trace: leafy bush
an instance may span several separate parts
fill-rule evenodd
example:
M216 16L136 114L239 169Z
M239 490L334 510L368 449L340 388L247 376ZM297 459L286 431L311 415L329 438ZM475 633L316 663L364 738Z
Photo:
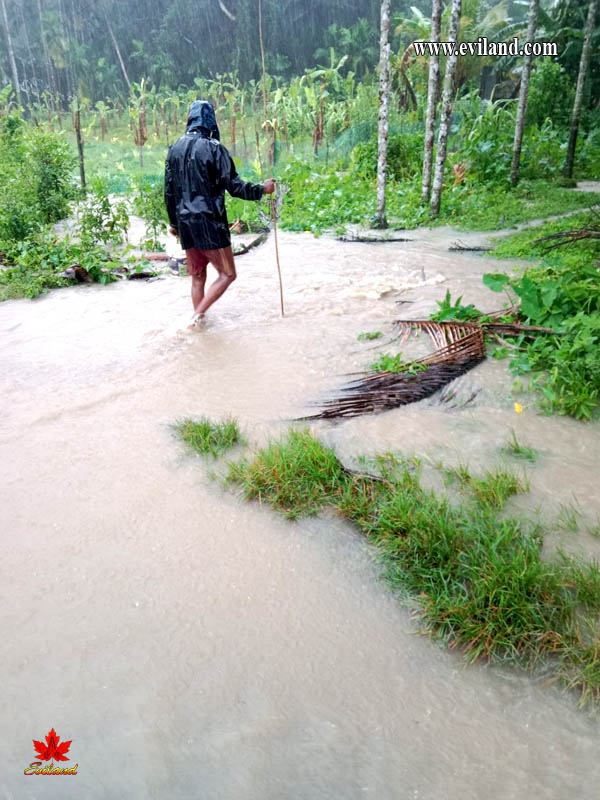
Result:
M85 270L91 280L106 284L117 279L108 269L114 265L109 254L102 247L71 241L68 237L61 239L49 233L35 235L17 242L1 244L5 251L3 260L11 266L0 271L0 301L22 297L34 298L48 289L66 286L75 281L60 274L69 267L77 265Z
M75 197L75 190L71 177L76 161L75 156L68 143L61 135L37 128L30 128L27 137L28 153L30 166L36 179L36 195L42 221L46 223L53 223L67 216L69 212L69 201Z
M450 161L467 164L466 174L469 181L484 182L499 182L507 179L510 171L514 125L514 113L505 103L494 103L480 99L476 93L472 92L458 104L457 112L460 116L460 123L450 144L454 153Z
M423 134L397 134L389 137L387 162L388 168L388 178L396 180L411 178L421 172L424 143ZM363 178L374 178L377 174L378 146L377 137L373 137L368 142L360 143L354 148L351 154L351 168L356 175Z
M109 195L107 182L103 179L97 177L92 180L89 193L78 209L78 217L77 230L82 244L92 246L101 243L121 243L126 238L129 225L129 215L127 203L123 200L112 201Z
M512 278L504 274L485 275L484 283L495 292L510 289L520 298L522 316L525 321L554 329L558 335L538 335L532 342L518 342L525 352L514 351L511 361L511 370L517 375L533 372L540 373L533 382L543 394L542 406L551 411L581 419L590 419L596 411L600 397L600 273L595 264L600 248L593 242L577 244L545 256L542 266L529 268L521 276ZM516 254L526 252L528 238L541 235L539 230L535 233L519 234L498 248L498 255ZM575 227L574 218L545 226L544 234ZM581 216L577 220L583 223L587 217Z
M577 175L589 179L600 179L600 121L598 121L585 138L579 138L575 165Z
M526 121L528 125L535 125L541 128L547 120L551 120L557 126L568 126L574 98L574 94L570 79L562 66L548 58L535 60L535 67L532 73L528 97Z
M11 242L20 240L38 231L47 223L54 222L68 214L70 200L75 197L75 190L71 177L75 162L75 156L62 134L45 131L35 127L26 126L20 117L15 113L3 118L0 123L0 162L2 166L0 177L0 240Z
M550 179L556 177L563 164L566 152L565 132L558 127L548 118L540 127L532 126L525 131L522 146L522 157L520 171L520 177L524 179Z
M157 180L153 180L146 178L140 180L136 186L136 193L134 201L134 208L136 212L145 222L147 240L143 243L145 247L151 250L161 250L162 246L159 237L165 231L168 221L164 199L164 176Z

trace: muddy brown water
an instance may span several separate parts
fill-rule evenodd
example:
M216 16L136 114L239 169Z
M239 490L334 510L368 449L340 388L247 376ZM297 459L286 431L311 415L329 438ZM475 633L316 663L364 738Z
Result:
M471 666L418 633L418 620L381 582L374 554L358 534L330 513L294 524L222 490L209 476L203 460L185 451L170 428L179 417L235 415L253 445L286 430L290 418L309 411L308 403L340 385L343 373L363 368L379 351L395 347L390 319L427 315L447 289L488 311L498 307L498 298L483 287L480 275L503 267L487 257L446 251L457 233L424 230L408 234L413 242L381 245L342 243L305 234L279 234L287 314L280 319L272 242L238 259L239 280L216 307L201 334L180 333L190 315L188 278L79 287L0 305L3 412L0 427L2 458L2 766L0 795L8 800L82 798L249 800L316 800L371 797L377 800L590 799L599 797L598 717L577 709L575 697L517 671ZM538 463L527 467L532 489L512 507L550 521L562 504L576 503L582 517L579 534L549 524L555 541L597 556L597 541L586 531L600 512L597 487L600 426L539 416L531 400L512 394L506 363L489 361L459 380L454 407L434 397L417 405L313 429L349 464L359 455L393 450L448 464L467 463L476 471L497 462L510 431L541 452ZM41 740L51 728L72 743L66 767L78 764L77 776L23 776L35 756L31 739ZM356 341L359 331L383 330L384 343ZM406 345L407 353L428 347L419 341ZM515 398L526 406L522 416L514 413Z

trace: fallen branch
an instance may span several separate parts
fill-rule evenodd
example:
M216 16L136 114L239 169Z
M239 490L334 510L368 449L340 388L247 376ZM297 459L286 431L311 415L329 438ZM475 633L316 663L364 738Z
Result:
M466 245L459 241L455 241L448 249L449 251L468 252L488 252L494 249L490 247L478 246L472 246Z
M373 243L377 244L381 243L400 242L409 242L413 241L412 239L393 237L383 237L363 236L356 234L344 234L335 238L337 241L363 243Z
M269 231L268 230L261 233L257 237L248 244L240 247L233 250L235 256L244 255L252 249L261 245L267 240Z

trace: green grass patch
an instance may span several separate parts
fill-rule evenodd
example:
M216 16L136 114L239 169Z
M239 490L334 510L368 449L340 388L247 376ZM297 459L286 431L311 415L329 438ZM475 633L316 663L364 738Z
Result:
M211 455L215 458L238 444L243 444L244 440L241 436L237 422L231 419L215 423L205 417L198 420L186 419L176 425L176 429L183 440L195 450L203 455Z
M521 444L518 440L516 434L513 430L509 439L503 447L502 452L513 457L533 463L537 460L537 453L534 448Z
M567 245L545 254L547 245L536 240L557 233L583 227L589 223L591 215L589 211L584 211L556 220L547 222L542 225L524 230L507 237L497 240L493 253L496 258L505 259L516 258L534 260L544 259L546 263L550 263L567 268L576 269L583 262L591 262L600 259L600 240L583 240L572 246ZM596 196L596 204L600 199L600 195Z
M528 667L545 658L565 684L580 691L582 702L600 701L600 641L595 626L600 608L600 578L598 566L561 553L549 560L541 559L542 538L538 529L530 530L522 521L499 516L500 501L523 488L513 476L498 471L485 476L479 483L466 472L465 477L481 495L479 503L456 504L421 487L418 464L388 458L378 460L379 477L345 471L335 455L305 431L294 431L258 452L253 459L230 465L229 482L242 487L246 498L265 501L289 518L315 513L326 505L333 506L367 535L380 552L388 581L396 589L410 592L420 603L422 617L432 635L461 650L469 660L512 661Z
M363 332L359 333L357 338L359 341L370 340L375 340L381 338L384 334L380 331L373 332Z
M345 482L345 474L334 453L326 448L306 431L292 431L285 439L272 443L258 453L252 461L243 460L238 463L230 463L226 481L231 484L239 485L243 490L246 498L268 503L290 519L294 519L301 515L314 514L333 501Z
M495 509L502 509L510 496L528 491L528 485L511 472L503 469L497 469L493 471L487 471L482 478L475 478L471 480L471 484L474 496L477 502L483 506Z

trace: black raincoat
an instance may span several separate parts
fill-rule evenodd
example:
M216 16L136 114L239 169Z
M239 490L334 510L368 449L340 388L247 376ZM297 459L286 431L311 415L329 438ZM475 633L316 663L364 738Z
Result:
M219 141L219 133L212 105L206 101L194 101L190 108L186 133L169 148L165 168L165 201L170 223L177 231L183 249L195 248L201 250L219 249L230 245L231 241L225 205L224 192L228 191L232 196L247 200L259 200L263 194L263 185L243 181L238 175L232 158L227 150Z

